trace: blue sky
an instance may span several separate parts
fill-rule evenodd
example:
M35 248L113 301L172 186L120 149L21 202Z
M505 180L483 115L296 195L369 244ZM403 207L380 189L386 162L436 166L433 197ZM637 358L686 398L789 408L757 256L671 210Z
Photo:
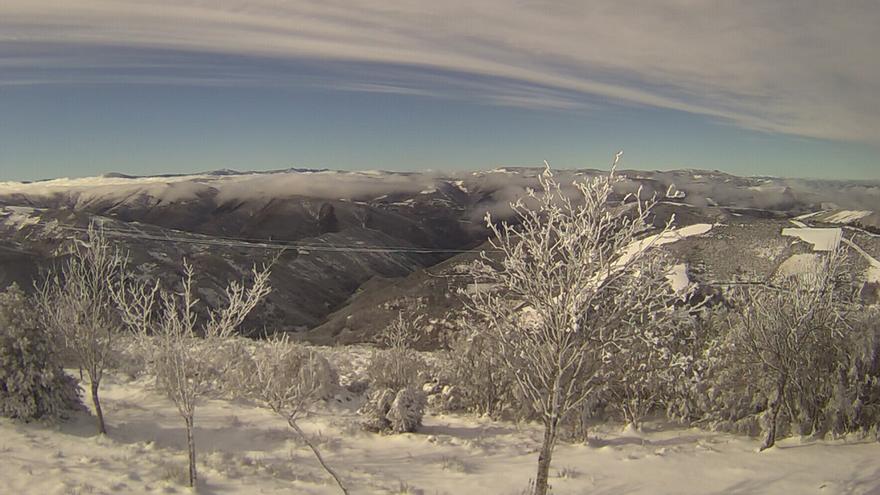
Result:
M625 149L625 166L644 169L707 168L735 173L828 178L880 179L880 66L873 51L880 43L880 11L873 2L710 2L693 0L568 2L486 0L477 2L227 0L223 2L172 0L6 0L0 7L0 180L28 180L116 171L135 174L178 173L224 168L248 170L294 167L407 170L482 169L498 166L539 165L545 158L558 167L606 167L616 149Z

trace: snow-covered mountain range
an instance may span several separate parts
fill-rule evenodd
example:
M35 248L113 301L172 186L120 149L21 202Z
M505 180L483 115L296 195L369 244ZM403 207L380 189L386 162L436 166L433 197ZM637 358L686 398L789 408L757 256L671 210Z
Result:
M367 341L400 307L422 299L438 335L453 322L459 304L456 293L467 288L460 268L486 240L485 214L490 211L495 219L510 215L508 204L536 185L541 168L504 168L481 172L415 173L372 171L287 170L246 174L228 170L194 175L139 177L110 174L101 177L30 182L0 182L0 287L15 281L26 288L63 253L64 243L98 218L108 234L128 250L139 273L174 280L185 257L197 267L200 296L210 303L217 302L228 279L242 277L253 263L277 258L272 277L273 290L267 308L246 325L251 331L293 331L319 341ZM880 235L880 183L823 181L734 176L715 171L684 170L660 172L620 171L626 179L615 192L617 201L641 190L641 196L661 199L655 210L658 226L674 215L676 228L693 226L694 235L683 235L661 246L677 259L672 282L710 292L723 283L771 276L778 271L804 269L814 251L842 241L852 248L853 269L864 283L863 297L876 298L880 280ZM564 184L600 172L593 170L554 171Z

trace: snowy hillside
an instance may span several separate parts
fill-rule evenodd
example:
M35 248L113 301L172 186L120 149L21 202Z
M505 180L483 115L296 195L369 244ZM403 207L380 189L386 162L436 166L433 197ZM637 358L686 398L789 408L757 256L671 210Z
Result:
M815 264L814 251L823 252L840 244L846 246L851 269L864 284L863 294L866 300L880 304L880 238L860 231L846 231L846 239L841 228L809 227L801 221L799 228L787 220L757 219L745 217L735 217L727 222L713 224L697 223L673 230L660 238L649 237L629 249L648 244L667 253L675 262L669 276L670 283L677 288L689 287L703 296L722 292L729 283L763 281L780 274L802 273ZM317 343L337 343L369 342L401 309L420 303L429 316L428 332L434 341L455 330L463 311L462 293L471 281L464 275L466 266L476 258L475 253L464 253L400 279L371 281L363 286L347 305L329 315L325 323L307 333L309 339ZM480 247L493 255L488 245Z
M115 174L91 178L59 179L29 183L0 182L0 287L15 282L26 289L58 255L65 239L80 234L92 218L103 219L111 236L131 252L137 271L169 278L184 257L198 265L204 299L215 302L223 281L245 273L252 264L283 252L274 272L268 313L248 321L247 328L292 331L311 330L317 340L365 341L375 332L362 325L382 325L386 317L366 318L363 306L354 320L349 305L364 303L366 292L382 286L374 307L394 308L401 292L395 287L407 276L425 279L426 287L412 292L432 301L433 319L439 323L459 304L445 289L455 289L455 279L440 289L425 271L478 246L486 239L485 212L504 219L510 212L508 204L535 185L540 168L507 168L483 172L419 173L368 171L290 170L261 173L219 172L177 176L133 177ZM615 201L642 189L643 196L659 195L654 223L659 226L674 215L681 232L713 225L712 230L688 239L661 239L659 243L687 268L676 273L677 283L725 282L748 273L767 274L784 261L776 256L795 254L778 233L792 216L819 228L842 226L828 222L865 222L877 216L872 212L880 200L871 184L738 177L707 171L686 170L662 172L623 171L624 180L615 186ZM597 175L597 170L557 171L567 188L570 180ZM726 245L740 242L751 257L732 258L722 255ZM875 237L854 241L872 254Z

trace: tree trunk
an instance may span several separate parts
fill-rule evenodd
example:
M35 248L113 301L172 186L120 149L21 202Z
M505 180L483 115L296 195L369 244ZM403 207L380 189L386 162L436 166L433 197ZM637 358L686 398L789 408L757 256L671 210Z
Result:
M196 490L197 487L196 451L193 430L194 421L192 416L185 418L188 449L189 471L189 486Z
M771 408L771 417L766 437L759 451L763 451L772 447L775 445L777 430L778 416L784 401L785 381L781 379L777 387L776 396Z
M106 435L107 433L104 419L98 393L99 384L96 380L91 380L90 387L92 401L95 409L97 420L98 431L100 435Z
M341 492L345 495L349 493L336 472L328 465L326 463L318 450L312 443L296 423L293 417L287 419L289 424L292 427L299 437L303 439L303 440L311 450L324 470L333 477Z
M534 495L547 495L549 488L548 480L549 476L549 470L556 439L556 434L557 420L553 419L547 424L545 424L544 437L538 461L538 465L537 474L534 487Z

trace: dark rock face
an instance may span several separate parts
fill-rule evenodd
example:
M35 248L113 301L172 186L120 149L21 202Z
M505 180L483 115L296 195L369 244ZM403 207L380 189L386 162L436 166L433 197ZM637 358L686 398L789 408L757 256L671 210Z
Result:
M332 204L328 203L322 204L318 214L318 222L321 233L338 232L339 230L339 222L335 214L335 210Z

